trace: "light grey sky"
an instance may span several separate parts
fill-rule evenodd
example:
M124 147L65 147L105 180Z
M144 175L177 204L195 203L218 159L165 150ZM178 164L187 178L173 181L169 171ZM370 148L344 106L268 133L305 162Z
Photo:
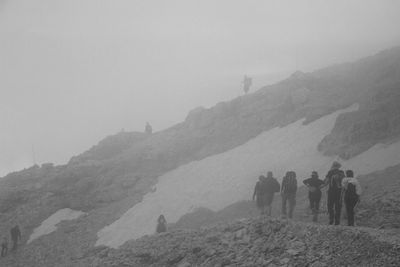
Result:
M0 0L0 175L32 165L32 147L34 147L37 162L66 163L70 157L89 148L107 135L116 133L121 129L142 131L147 120L155 130L164 129L183 120L188 112L199 105L209 107L219 102L228 100L242 94L240 83L244 73L254 77L254 89L284 77L297 69L309 71L335 63L357 59L400 44L400 0L338 0L332 1L310 0L303 1L231 0L174 1L130 0L63 0Z

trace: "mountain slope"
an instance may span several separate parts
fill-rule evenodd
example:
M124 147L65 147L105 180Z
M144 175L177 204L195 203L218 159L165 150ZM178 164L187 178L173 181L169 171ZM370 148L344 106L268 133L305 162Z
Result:
M288 129L294 125L305 128L333 113L357 103L360 109L342 114L327 127L328 131L312 141L305 137L297 142L312 143L313 149L305 152L322 156L317 161L330 160L339 156L359 173L367 174L400 163L398 150L399 124L398 96L400 63L400 48L394 48L357 62L338 65L310 73L297 72L282 82L262 88L255 93L240 97L228 102L220 103L210 109L198 108L189 113L185 121L166 130L149 135L137 133L121 133L109 137L88 151L71 159L65 166L37 166L10 174L0 180L0 231L5 232L18 220L23 228L23 242L27 241L33 230L58 210L66 208L88 212L85 216L75 221L63 222L57 231L37 239L20 252L25 258L46 267L46 262L40 256L41 251L50 251L45 257L56 262L68 262L70 258L85 252L97 243L97 232L119 219L127 211L144 200L154 187L161 188L160 182L166 177L190 166L198 166L195 162L206 161L237 148L255 140L261 135L269 135L278 129ZM250 179L256 179L259 174L269 169L268 158L262 159L265 148L260 154ZM291 168L298 168L302 176L313 167L324 172L328 163L321 163L320 167L304 166L300 162ZM285 162L286 158L282 158L276 174L281 175L282 170L293 164L292 160ZM217 207L234 204L227 201ZM253 159L258 155L249 153L249 159ZM250 185L255 180L251 180L247 186L251 195ZM236 200L243 199L243 191ZM202 206L200 201L192 207ZM196 174L196 169L187 172ZM270 144L273 148L275 143L270 140Z

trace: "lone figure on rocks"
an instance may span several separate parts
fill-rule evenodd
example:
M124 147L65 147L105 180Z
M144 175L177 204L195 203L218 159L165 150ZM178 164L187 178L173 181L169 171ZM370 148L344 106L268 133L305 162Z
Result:
M146 122L145 131L145 133L150 135L151 133L152 135L152 126L148 123L150 122Z
M11 238L13 242L12 250L15 251L17 249L18 245L18 243L21 239L21 232L19 227L17 223L12 229L11 227L10 234L11 234Z
M167 223L165 218L164 215L161 214L158 218L157 222L157 226L156 231L158 233L166 232L167 230Z
M7 255L8 251L8 238L5 236L2 241L1 246L2 247L1 252L1 257L3 257Z
M249 92L250 88L250 87L252 84L252 78L251 78L246 75L245 75L242 84L243 82L243 89L246 95Z

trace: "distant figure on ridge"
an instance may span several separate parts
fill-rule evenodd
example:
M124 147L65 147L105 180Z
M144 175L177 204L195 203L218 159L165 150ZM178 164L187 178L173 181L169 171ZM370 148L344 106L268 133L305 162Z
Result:
M145 131L146 134L152 134L152 126L148 123L150 122L146 122Z
M293 213L296 202L297 183L296 174L294 171L288 171L282 181L281 189L282 203L282 217L286 218L287 215L286 206L287 201L289 204L289 212L288 216L290 219L293 218Z
M340 223L341 210L342 192L342 181L345 176L344 172L340 169L341 165L339 162L335 161L326 176L323 187L328 186L327 206L329 215L329 224L332 225L332 224L339 225Z
M166 232L167 230L167 222L164 216L165 215L160 215L157 220L157 225L156 232L159 233Z
M11 237L11 238L13 242L12 250L15 251L17 249L18 245L18 241L22 240L21 239L21 232L19 227L17 223L10 231Z
M308 187L309 193L308 195L310 204L310 209L312 210L313 216L313 222L317 222L318 221L318 217L320 202L322 194L321 191L321 187L324 183L325 182L320 179L319 178L317 171L313 171L311 175L311 179L310 177L302 182Z
M8 238L5 236L4 235L1 245L1 257L3 257L7 255L8 251Z
M348 226L354 226L354 220L355 214L354 210L356 206L360 201L360 196L362 192L361 186L357 178L354 177L354 174L352 170L347 170L346 172L346 176L347 177L342 180L342 185L344 192L344 201L346 208L348 224Z
M246 95L248 93L252 84L252 78L251 78L246 75L245 74L243 81L242 80L243 85L243 89Z

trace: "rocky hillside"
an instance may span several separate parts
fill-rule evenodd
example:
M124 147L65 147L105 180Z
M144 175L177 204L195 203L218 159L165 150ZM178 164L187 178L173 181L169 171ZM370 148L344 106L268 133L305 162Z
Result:
M69 262L91 250L95 243L100 230L119 218L128 210L142 200L146 193L151 192L159 177L185 164L231 150L276 127L284 127L305 117L304 124L307 125L328 114L358 103L360 108L356 111L340 115L336 121L333 131L323 139L318 148L322 153L349 159L364 152L379 142L387 144L398 141L400 134L399 108L400 64L400 48L394 48L356 62L338 65L310 73L297 72L282 82L262 88L255 93L242 96L228 102L222 102L209 109L197 108L190 112L185 121L166 130L147 135L140 133L121 133L108 137L89 150L71 159L69 163L63 166L43 165L10 174L0 180L0 232L5 233L18 220L23 230L23 243L28 239L34 228L59 209L68 208L85 211L87 215L80 220L62 223L59 230L45 237L46 242L37 240L20 252L21 259L29 260L37 266L47 266L41 254L47 250L45 259L53 263ZM363 207L366 218L372 218L370 226L381 226L378 222L379 215L386 202L368 205ZM386 173L373 173L365 178L369 185L375 178L386 177ZM233 218L239 209L232 206L223 210ZM397 174L393 171L390 182L394 182ZM384 191L377 195L376 202L383 195ZM197 219L194 224L201 225Z
M390 237L390 233L381 231L361 228L335 227L322 226L263 218L237 221L225 225L193 231L178 231L157 235L144 237L136 241L129 242L117 250L101 247L91 250L80 264L95 266L177 266L183 267L196 266L309 266L317 267L328 266L398 266L400 262L400 239Z

